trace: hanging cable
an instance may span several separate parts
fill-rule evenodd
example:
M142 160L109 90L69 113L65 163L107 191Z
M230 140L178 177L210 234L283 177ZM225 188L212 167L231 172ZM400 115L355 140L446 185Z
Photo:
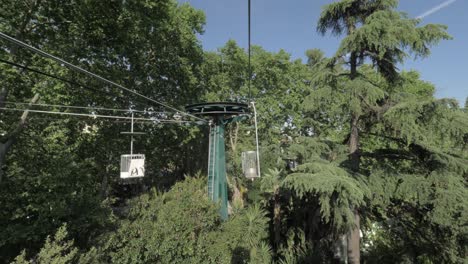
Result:
M70 121L70 119L59 118L43 117L42 118L40 117L33 116L29 118L31 119L29 120L34 120L49 121L53 122L58 121ZM107 123L123 124L124 123L131 123L131 120L121 120L118 119L114 120L106 120ZM135 124L151 124L153 125L159 122L153 121L137 120L139 121L134 121ZM166 121L161 123L165 124L169 124L174 123L172 124L177 124L180 122L174 122L177 120L164 120ZM190 121L186 121L186 122L188 125ZM197 123L195 122L190 122L193 123Z
M90 87L77 82L60 77L52 74L41 71L37 69L32 68L6 60L0 59L0 63L8 64L9 65L28 71L45 76L64 82L74 86L80 87L86 90L99 93L117 98L122 103L128 103L128 101L125 101L122 95L115 97L115 94L114 94L110 92L97 89L93 88ZM134 100L140 103L145 104L141 99Z
M248 81L249 97L250 103L254 111L255 136L256 148L257 171L258 178L259 177L261 176L260 165L260 158L259 145L258 134L257 117L257 113L255 103L252 99L251 90L252 69L251 68L251 0L248 0L248 66L249 76Z
M99 93L113 97L117 98L122 103L130 103L124 99L122 95L115 97L115 94L110 92L97 89L86 86L80 83L63 78L52 74L41 71L37 69L32 68L6 60L0 59L0 63L8 64L9 65L28 71L45 76L64 82L90 91ZM135 102L143 104L147 104L142 100L136 97Z
M257 168L258 175L259 177L261 176L260 169L260 158L259 145L258 134L257 117L257 113L255 103L256 102L252 101L251 104L253 108L254 112L254 117L255 131L256 149Z
M6 64L25 70L45 76L64 82L72 85L77 86L90 91L95 92L101 93L107 95L114 96L116 95L106 91L105 91L89 87L77 82L66 79L52 74L48 73L32 68L6 60L0 59L0 62Z
M174 112L165 112L149 111L130 109L123 109L105 108L97 107L75 106L65 105L49 104L35 103L13 102L9 101L5 101L2 103L13 105L28 105L44 107L53 107L62 108L77 109L81 109L96 110L120 112L134 112L141 113L154 114L152 113L161 114L171 114Z
M248 90L249 98L250 102L252 100L251 93L251 80L252 76L251 65L251 0L248 0Z
M143 98L166 108L171 109L184 115L189 116L204 122L208 122L206 120L191 114L182 111L178 109L139 93L107 79L100 76L68 62L64 60L34 47L14 38L7 35L0 31L0 37L16 45L23 47L41 55L45 57L53 60L66 66L71 69L76 71L93 77L101 81L116 87Z
M74 116L88 117L97 118L120 119L125 120L129 120L133 119L131 117L119 116L104 115L94 114L86 114L82 113L64 112L52 111L38 110L24 109L12 108L0 107L1 110L12 111L20 111L22 112L27 110L29 112L47 114L63 115ZM134 120L139 121L151 121L155 123L194 123L194 121L178 120L164 120L153 118L155 119L147 118L143 118L137 117L139 118L134 118Z

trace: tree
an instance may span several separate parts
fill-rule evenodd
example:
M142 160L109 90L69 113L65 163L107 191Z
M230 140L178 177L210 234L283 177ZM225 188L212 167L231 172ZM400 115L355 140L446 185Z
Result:
M205 191L206 180L202 178L192 178L188 177L182 182L176 183L169 192L161 194L154 190L133 200L130 209L128 219L122 221L115 233L110 233L102 237L101 256L101 261L107 262L130 263L202 263L244 263L250 261L254 263L266 263L269 257L269 249L264 244L267 220L260 208L254 206L238 213L225 222L221 222L217 206L210 201Z
M284 195L284 192L281 192L280 189L282 185L284 180L284 176L282 172L276 168L274 169L270 169L261 179L261 189L266 197L265 196L267 206L272 202L273 212L272 220L273 224L273 241L274 241L273 245L277 248L281 245L281 229L282 221L281 195Z
M307 61L307 65L310 67L312 67L316 65L318 63L322 61L325 57L325 56L322 50L318 49L310 49L306 51L306 55L308 59Z
M18 264L35 263L44 264L48 263L61 264L76 263L78 256L78 250L73 244L73 240L67 240L68 232L67 234L66 225L64 225L58 229L52 240L50 236L48 236L43 247L37 255L32 260L28 261L26 259L26 254L23 250L22 254L16 257L13 263Z
M344 74L348 76L350 100L349 137L348 141L350 157L349 167L357 174L360 170L360 132L359 128L363 118L364 99L365 95L373 95L373 101L367 102L372 105L376 104L380 109L388 107L383 91L360 78L358 67L368 59L373 62L373 68L391 83L395 82L398 76L396 65L406 57L405 48L417 56L426 56L430 53L429 46L449 37L444 26L431 24L417 28L418 20L410 19L404 14L395 11L398 0L370 1L345 0L325 6L318 23L317 30L323 34L330 29L335 34L347 33L341 44L334 58L349 56L349 72ZM348 247L350 263L360 263L359 228L359 209L355 208L355 220L356 227L350 231Z
M341 261L378 263L462 263L467 253L466 242L467 203L468 115L453 99L434 99L435 87L414 71L398 71L395 66L410 55L428 56L430 45L448 37L442 25L417 26L419 22L395 11L397 0L346 0L326 5L317 29L322 33L346 34L333 58L326 58L321 50L306 50L307 62L293 61L287 51L269 52L258 46L252 46L252 75L248 72L246 51L230 40L216 52L203 52L195 34L203 32L204 13L172 0L156 1L89 1L78 4L72 1L5 1L1 12L0 30L141 93L178 107L201 101L256 101L259 123L262 178L251 182L242 177L240 153L254 148L253 124L248 122L238 123L227 130L228 172L232 198L232 208L228 221L220 220L217 206L206 197L206 179L194 173L206 167L206 126L138 123L135 129L147 132L135 144L135 149L146 154L146 178L122 183L118 178L120 155L128 150L128 140L118 134L129 124L98 119L52 118L37 115L26 110L44 107L28 103L36 97L38 103L147 110L149 117L172 118L176 113L126 94L13 45L2 42L0 59L22 65L0 64L0 104L25 110L23 117L1 110L0 148L15 134L15 143L3 157L0 223L0 254L4 263L15 262L142 263L326 263ZM56 75L67 82L26 70L25 66ZM46 110L69 111L56 106ZM300 165L286 167L288 160ZM20 133L13 133L20 123ZM362 230L362 241L356 236ZM95 113L110 113L94 109Z
M88 248L96 236L104 231L114 219L109 205L117 207L128 197L135 194L124 190L130 186L134 189L143 189L143 185L167 187L190 170L196 171L203 167L197 146L199 127L191 127L138 124L136 128L144 127L150 136L135 144L136 149L147 152L147 180L124 186L118 179L120 154L127 152L128 140L120 136L118 131L125 130L124 123L98 119L68 119L54 120L54 117L34 114L17 115L10 111L0 110L0 165L3 178L0 184L5 191L0 195L1 212L0 222L4 227L1 231L0 253L6 263L24 248L33 254L39 250L45 237L55 231L63 222L67 222L70 233L78 248ZM203 54L196 34L203 32L204 14L186 4L179 5L175 0L161 1L130 1L77 3L73 1L2 1L0 31L148 96L180 108L205 91L196 87L198 70ZM75 73L56 63L2 40L0 59L21 65L16 67L2 63L0 67L1 106L70 112L61 107L25 106L20 103L32 102L59 105L72 105L121 109L137 109L166 113L158 118L171 118L175 114L160 106L124 93L120 90L106 85L85 75ZM22 65L69 81L63 81L32 72ZM116 114L97 110L93 113ZM91 126L91 133L84 130ZM86 113L90 111L73 109Z

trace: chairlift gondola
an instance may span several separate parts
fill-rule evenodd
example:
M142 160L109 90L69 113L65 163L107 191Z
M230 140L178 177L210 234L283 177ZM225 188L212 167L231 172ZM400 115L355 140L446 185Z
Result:
M253 179L259 177L257 166L258 162L257 161L257 152L255 151L246 151L242 152L242 170L245 177L249 179Z
M260 170L259 147L258 138L257 116L255 104L254 102L250 102L253 109L254 117L255 133L256 147L256 151L246 151L242 152L242 168L244 176L248 179L255 180L253 179L261 177Z
M131 132L121 132L121 134L127 135L131 135L130 148L130 154L121 155L120 174L120 178L124 179L133 178L139 178L144 177L145 171L145 154L133 154L133 148L134 136L144 135L144 132L134 132L134 115L132 111L131 126Z

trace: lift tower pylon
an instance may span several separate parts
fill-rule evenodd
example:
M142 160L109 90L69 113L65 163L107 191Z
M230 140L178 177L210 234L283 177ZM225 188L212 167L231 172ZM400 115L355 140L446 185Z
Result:
M209 148L208 161L208 194L211 200L217 203L220 203L220 214L222 219L228 219L228 208L227 204L228 200L226 173L225 142L225 136L224 134L226 125L233 122L241 121L249 117L248 105L242 103L220 102L210 102L190 105L185 107L187 112L196 116L204 116L210 118Z

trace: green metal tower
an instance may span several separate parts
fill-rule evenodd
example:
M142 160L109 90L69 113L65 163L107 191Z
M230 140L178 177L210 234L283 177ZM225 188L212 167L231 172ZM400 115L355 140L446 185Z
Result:
M196 115L202 115L210 118L209 148L208 163L208 195L213 201L220 204L220 214L222 219L228 219L228 198L226 174L225 141L225 135L224 134L226 125L232 122L237 122L248 118L248 105L240 103L218 102L213 103L205 103L186 106L186 110L190 113Z

